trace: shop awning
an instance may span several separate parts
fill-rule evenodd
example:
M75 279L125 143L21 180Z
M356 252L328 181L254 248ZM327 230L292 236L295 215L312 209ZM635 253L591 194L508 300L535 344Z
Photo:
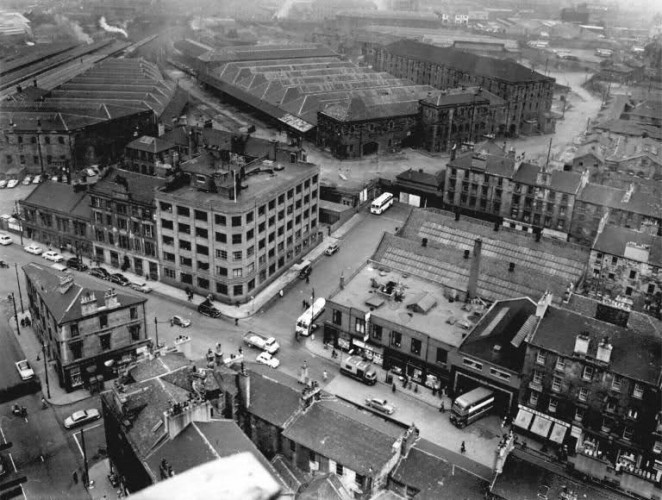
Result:
M533 418L533 413L530 412L523 408L520 408L518 413L514 421L515 425L523 429L528 430L529 427Z
M549 435L549 432L552 425L552 421L539 415L537 415L534 420L532 426L530 430L534 433L545 438Z
M550 436L550 440L559 444L563 443L564 438L567 430L567 427L558 423L555 423Z

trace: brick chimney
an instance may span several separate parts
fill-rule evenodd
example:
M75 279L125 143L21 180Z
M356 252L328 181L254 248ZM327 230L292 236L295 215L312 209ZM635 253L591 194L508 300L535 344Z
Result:
M104 295L105 309L112 309L116 308L120 306L120 304L117 298L117 295L114 288L110 288Z
M480 262L482 247L482 240L479 238L477 238L474 243L474 248L473 252L474 258L471 263L469 280L467 292L468 298L472 298L476 297L477 284L479 276L480 268Z
M551 292L545 291L540 299L537 304L536 311L536 317L543 318L548 308L552 301L553 296Z
M599 361L606 363L610 363L610 359L613 347L610 343L608 337L604 337L600 342L597 349L597 354L596 356Z
M97 301L94 293L87 291L82 295L80 300L81 308L81 315L85 316L93 314L97 311Z

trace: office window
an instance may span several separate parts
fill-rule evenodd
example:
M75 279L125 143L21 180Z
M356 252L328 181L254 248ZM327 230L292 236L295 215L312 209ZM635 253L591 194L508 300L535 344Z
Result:
M235 296L239 296L243 294L243 285L235 285L233 288L233 295Z
M242 259L243 253L242 251L234 251L233 254L233 259L234 261L238 261Z
M204 289L209 289L209 280L205 278L199 277L198 276L197 281L198 287Z
M253 212L250 212L246 214L246 223L248 224L254 221L254 216Z
M188 207L178 206L177 207L177 215L189 217L190 215L190 210Z
M418 339L413 338L411 341L411 352L416 355L420 355L421 349L422 342Z
M231 220L232 220L232 227L241 227L242 225L242 217L240 216L233 216Z
M206 212L199 210L195 210L194 212L194 216L196 220L207 222L208 218L208 214Z
M227 222L226 216L217 214L215 214L215 224L223 226L226 226Z
M227 268L220 266L216 266L216 274L220 276L226 276L228 275L228 271Z
M185 240L179 240L179 246L180 250L189 251L190 251L192 247L190 242Z
M232 237L232 244L241 244L242 242L242 234L233 234Z
M402 334L399 332L395 332L394 330L391 335L391 345L395 347L401 347L402 338Z
M99 327L102 329L107 327L108 325L108 316L107 314L103 314L99 316Z
M161 225L163 229L165 229L172 230L174 226L173 221L161 219Z
M208 238L208 230L203 228L196 227L195 230L195 234L197 237L206 238L204 239Z
M216 257L223 260L227 260L227 255L228 257L227 251L217 249L216 252Z
M227 235L223 233L216 232L215 235L215 240L220 243L227 243Z
M355 331L358 333L365 333L365 320L362 318L355 318Z
M181 223L179 223L178 226L178 230L180 233L189 234L190 234L190 225Z
M204 255L208 255L209 253L208 247L203 245L196 245L196 252L199 254Z
M243 273L243 269L241 268L237 268L233 269L233 278L237 278L242 277Z
M182 266L191 267L192 267L192 259L188 257L180 256L180 263Z

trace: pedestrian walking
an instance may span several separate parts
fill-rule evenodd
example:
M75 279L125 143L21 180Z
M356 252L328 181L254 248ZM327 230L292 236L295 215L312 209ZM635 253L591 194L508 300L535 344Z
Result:
M443 401L442 402L440 406L439 411L441 413L445 413L445 405Z
M305 300L306 299L302 300L302 308L305 309L306 309L306 302Z
M462 441L460 449L460 450L463 455L466 451L466 448L465 443L466 442Z
M242 355L243 354L243 350L242 346L239 346L238 351L239 355Z
M78 475L77 471L74 471L72 475L72 477L74 484L78 484Z
M283 298L284 294L283 290L281 289L279 292L279 297L282 298Z
M310 282L309 276L306 276L306 284L309 284Z
M237 325L238 327L238 323L239 319L237 318L236 317L234 321L236 327Z

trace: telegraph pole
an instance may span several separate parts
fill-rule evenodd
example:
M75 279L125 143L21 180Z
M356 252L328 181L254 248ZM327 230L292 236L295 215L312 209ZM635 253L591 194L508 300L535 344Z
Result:
M51 397L49 380L48 375L48 369L47 354L46 343L42 342L43 355L44 361L44 370L46 383L47 393L48 399L52 398Z
M158 351L159 347L158 330L158 321L156 315L154 319L155 329L156 348Z
M87 457L85 441L84 434L84 428L81 428L81 446L83 455L84 465L84 485L87 490L93 488L93 482L89 478L89 473Z
M23 305L21 288L20 283L19 274L17 268L17 263L15 263L15 269L17 282L19 294L19 298L21 307L22 314L24 314L24 309Z
M15 318L17 333L20 337L21 333L20 330L19 319L17 314L17 310L15 302L15 298L13 293L10 293L9 295L12 301L15 315Z

